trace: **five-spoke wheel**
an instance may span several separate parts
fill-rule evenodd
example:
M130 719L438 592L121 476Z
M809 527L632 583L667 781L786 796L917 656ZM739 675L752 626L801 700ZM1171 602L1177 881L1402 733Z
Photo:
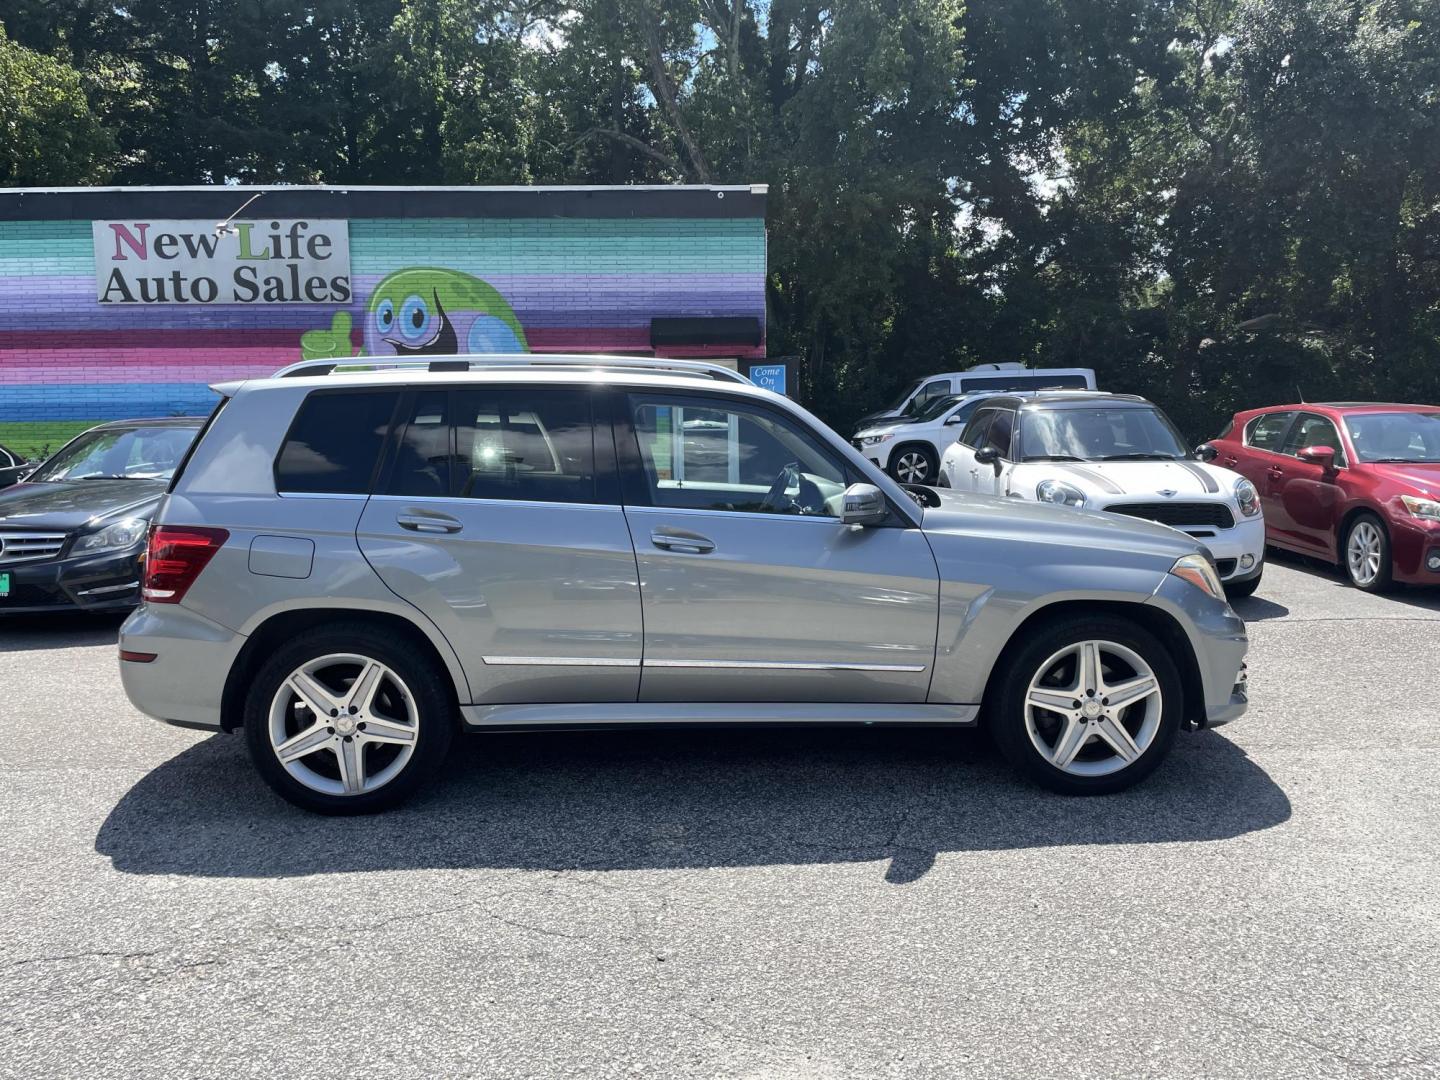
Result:
M1098 794L1120 790L1142 779L1161 761L1176 732L1183 709L1181 681L1170 653L1145 627L1105 612L1090 617L1072 616L1037 627L998 667L985 721L999 748L1013 764L1047 788L1071 794Z
M247 698L245 729L251 755L264 778L284 797L306 808L335 813L367 812L389 806L406 797L446 753L454 720L442 677L425 651L409 640L389 637L373 626L360 624L316 630L282 646L261 668Z
M893 478L902 483L925 484L934 484L937 466L933 452L921 445L911 444L896 448L891 460L889 470Z

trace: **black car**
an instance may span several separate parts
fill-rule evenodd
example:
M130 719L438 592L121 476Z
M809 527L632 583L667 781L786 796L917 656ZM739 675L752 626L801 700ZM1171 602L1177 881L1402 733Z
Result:
M0 445L0 489L8 487L18 482L33 466L19 453Z
M21 482L0 492L0 615L65 610L116 610L133 606L139 602L139 572L149 521L201 426L199 417L111 422L91 429L71 440Z

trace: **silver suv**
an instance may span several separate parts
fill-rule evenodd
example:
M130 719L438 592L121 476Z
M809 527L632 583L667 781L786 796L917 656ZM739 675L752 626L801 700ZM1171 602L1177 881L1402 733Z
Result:
M335 814L380 810L411 794L443 760L455 731L673 724L985 724L1010 762L1046 788L1084 795L1129 787L1160 764L1177 731L1224 723L1244 712L1245 625L1227 605L1209 553L1190 536L1160 525L1028 502L903 489L802 408L717 365L618 358L520 356L384 362L343 374L330 363L303 362L270 379L230 384L154 519L140 607L120 631L121 670L128 697L146 714L183 726L244 733L255 767L282 797L310 809Z

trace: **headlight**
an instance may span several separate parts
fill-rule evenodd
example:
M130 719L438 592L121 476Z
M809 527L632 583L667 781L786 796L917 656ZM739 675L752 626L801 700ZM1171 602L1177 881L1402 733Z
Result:
M1195 554L1181 557L1171 569L1170 573L1198 587L1215 599L1224 600L1225 596L1220 578L1210 561L1201 555Z
M1401 500L1409 512L1415 517L1428 520L1440 520L1440 502L1424 498L1402 495Z
M890 440L894 438L894 432L865 436L859 436L863 446L870 446L876 445Z
M1036 499L1042 502L1065 505L1077 508L1083 508L1086 502L1085 494L1073 485L1058 480L1048 479L1039 483L1036 490Z
M1246 517L1252 517L1260 513L1260 507L1257 490L1252 482L1242 477L1234 484L1234 492L1241 514Z
M125 549L140 543L146 536L147 522L139 519L127 519L111 525L97 532L81 537L74 546L74 552L78 553L106 549Z

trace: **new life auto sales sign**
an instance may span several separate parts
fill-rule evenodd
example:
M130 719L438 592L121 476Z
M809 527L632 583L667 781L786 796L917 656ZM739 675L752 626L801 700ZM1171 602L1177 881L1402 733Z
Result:
M214 220L152 220L92 221L97 297L101 304L344 304L352 299L347 220L301 219L234 221L218 234Z

